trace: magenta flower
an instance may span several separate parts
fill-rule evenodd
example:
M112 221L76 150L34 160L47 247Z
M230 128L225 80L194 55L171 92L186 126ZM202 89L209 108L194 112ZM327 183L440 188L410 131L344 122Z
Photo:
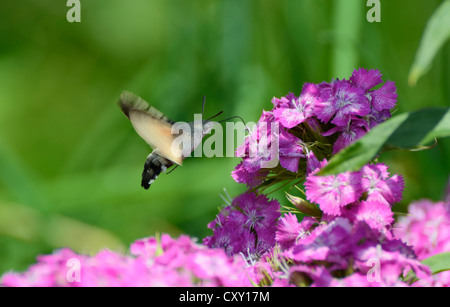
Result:
M324 136L329 136L339 132L339 136L335 142L333 148L333 154L337 153L344 148L348 146L356 141L367 133L367 131L364 127L364 123L359 120L355 120L353 121L349 121L347 125L343 126L336 126L328 131L321 134Z
M297 173L298 171L300 158L305 158L305 155L303 153L303 149L301 145L301 141L297 138L288 132L281 130L279 136L279 155L280 165L286 169L292 172Z
M357 87L352 86L348 81L338 81L333 82L331 85L331 91L324 91L321 96L321 98L315 105L315 115L325 123L330 122L338 126L346 126L353 116L358 116L363 117L369 114L371 110L370 107L370 103L363 90Z
M387 81L382 87L377 90L370 92L370 95L372 99L371 103L374 110L379 111L388 110L392 109L395 105L397 101L397 96L395 82Z
M302 286L321 287L327 287L333 282L333 277L329 269L323 265L309 265L299 264L291 267L289 271L290 278L294 284L298 286Z
M294 93L290 93L284 97L279 98L273 97L271 101L275 108L287 108L292 105L291 104L294 99L294 102L297 98Z
M320 261L325 261L333 265L334 269L342 269L346 268L350 259L348 256L351 251L352 245L351 239L349 240L352 227L347 219L338 218L326 226L320 226L314 229L310 236L302 239L288 252L284 254L293 260L305 263L312 263Z
M297 243L301 239L309 234L309 230L313 227L312 226L318 222L314 218L308 217L304 217L301 223L298 222L297 216L291 213L287 213L280 219L277 226L276 237L276 241L282 249L288 249Z
M405 275L411 270L420 278L424 278L430 276L430 271L428 267L420 263L416 257L412 249L399 240L388 240L384 242L374 241L368 241L358 246L358 244L354 250L355 266L363 273L367 273L371 267L367 264L369 260L378 262L380 271L378 276L383 279L383 283L387 285L394 285L398 282L400 277Z
M363 189L367 192L368 196L367 200L370 201L381 202L391 206L395 203L401 201L402 197L402 193L404 186L404 182L402 177L396 174L390 177L389 176L388 167L383 164L379 163L374 165L365 165L361 170L361 182Z
M330 286L409 286L401 279L411 270L420 278L427 278L430 274L429 269L418 261L412 249L399 240L389 239L382 235L363 221L351 221L346 218L339 217L326 224L319 225L308 235L302 237L288 250L284 251L283 256L295 262L290 269L289 279L297 285ZM371 276L374 270L376 276ZM342 272L349 272L343 276Z
M408 215L401 217L395 226L394 231L396 236L408 244L411 245L420 260L422 260L437 254L446 252L450 252L450 204L447 200L448 194L443 198L447 201L434 203L429 200L423 200L415 202L409 205L408 210ZM436 287L450 287L450 271L445 271L428 277L421 279L414 284L415 286Z
M358 200L362 195L361 178L359 172L346 172L338 175L322 176L317 176L313 173L308 176L305 183L306 193L307 199L318 204L322 211L326 214L337 216L337 215L341 215L342 208Z
M370 114L366 116L367 125L366 129L370 129L385 121L390 118L391 118L391 111L389 110L376 111L375 109L372 109Z
M314 109L314 105L317 99L319 94L319 90L315 84L308 83L304 85L301 95L297 98L291 92L288 96L281 99L276 99L274 98L273 102L276 108L273 111L274 116L276 121L280 122L284 127L289 129L294 127L303 122L309 117L313 116Z
M390 233L388 232L394 221L394 214L388 204L375 201L372 202L368 201L360 201L362 202L357 202L351 205L349 209L344 215L354 222L360 221L364 221L369 227L373 229L378 230L388 237L390 236Z
M254 128L246 138L243 144L236 149L236 157L242 157L243 161L238 165L232 173L232 177L239 183L246 183L249 187L253 187L261 183L267 174L268 173L264 168L273 164L272 168L278 164L279 150L279 127L278 122L274 122L274 117L272 113L263 111L260 119Z
M245 218L242 222L242 224L251 229L259 230L261 229L274 228L277 221L280 215L279 211L280 207L278 201L274 200L270 200L264 195L257 195L253 193L245 193L234 199L233 204L235 207L239 207L242 211L245 217Z
M321 167L321 163L320 162L317 158L312 150L308 150L306 154L307 163L306 174L307 176Z
M75 286L78 284L75 280L76 276L70 274L68 264L70 259L84 263L87 257L78 255L69 249L66 248L55 251L52 255L42 255L37 258L38 262L30 267L25 273L16 273L10 272L3 275L0 282L0 286L13 287L41 287L64 286ZM67 278L68 273L72 278Z
M238 183L242 183L247 184L248 187L255 187L262 183L267 175L268 171L258 169L254 170L253 168L248 168L248 160L244 160L234 168L231 174L232 178Z
M379 71L375 69L369 70L362 68L358 69L360 70L355 70L350 78L350 81L356 86L367 92L374 87L384 82L382 80L382 75Z
M270 200L264 195L258 195L254 193L245 193L234 199L231 206L225 207L216 219L214 223L210 223L213 230L213 235L204 239L204 244L213 248L224 248L227 254L231 256L238 253L242 253L248 257L259 257L275 245L275 233L277 220L280 216L279 207L279 203L275 200Z
M371 101L371 105L373 109L379 112L384 110L388 110L392 109L395 105L397 101L397 96L395 82L388 81L382 86L379 89L370 91L373 87L383 83L381 74L378 70L374 69L369 71L363 68L358 69L354 71L350 80L354 85L362 89L369 97Z
M263 112L258 122L250 133L246 138L243 144L236 149L236 157L244 157L244 166L246 170L253 173L264 167L264 162L267 162L272 159L274 154L271 147L272 143L272 137L278 137L279 132L278 123L274 121L273 113L264 111ZM272 132L273 127L277 130ZM278 151L278 148L273 149Z
M209 249L195 243L190 237L182 236L178 239L173 239L167 235L163 235L159 241L154 238L147 238L139 240L132 244L131 250L133 255L122 255L108 250L102 251L93 256L79 255L68 249L62 249L52 255L40 256L37 264L33 265L24 273L7 273L2 277L0 285L5 286L110 286L114 287L143 286L252 286L247 276L246 262L240 257L228 257L222 249ZM73 268L70 264L77 260L79 273L72 273Z
M418 256L421 260L442 252L450 252L450 205L443 202L434 203L429 200L423 200L410 204L408 208L408 215L401 217L395 227L394 234L413 247Z
M362 274L362 273L357 272L345 277L341 279L335 278L332 279L327 286L332 287L346 287L350 288L355 287L379 287L383 286L381 283L377 282L370 282L366 274Z

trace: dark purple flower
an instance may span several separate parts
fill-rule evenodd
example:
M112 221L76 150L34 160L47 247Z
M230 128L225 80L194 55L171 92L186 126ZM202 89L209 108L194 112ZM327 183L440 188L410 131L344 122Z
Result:
M339 136L334 144L333 149L333 154L339 153L339 151L353 143L367 133L367 130L363 126L363 120L355 120L347 122L349 123L345 126L336 126L328 131L321 134L324 136L329 136L335 133L340 133Z
M216 248L224 248L228 255L233 255L238 253L242 253L248 257L253 257L252 254L259 257L275 245L275 233L277 220L280 216L279 207L279 203L275 200L270 200L264 195L258 195L254 193L244 193L233 200L231 206L225 207L216 219L214 223L210 223L213 228L213 236L207 238L203 241L207 246Z
M336 81L331 84L331 91L323 91L320 98L315 105L315 113L317 117L325 123L330 122L338 126L345 126L353 116L357 116L364 117L370 113L370 104L369 99L365 96L365 91L360 88L352 86L348 81L342 80L344 81Z
M371 89L377 85L382 83L382 74L376 69L369 70L362 68L358 69L360 70L355 70L350 78L350 81L356 86L362 89L366 92L367 92Z
M280 206L277 200L270 200L264 195L257 195L254 193L247 193L239 196L233 200L233 206L240 208L245 217L242 223L247 226L251 229L257 230L264 229L275 229L276 222L280 216L280 211L279 213Z
M298 241L298 242L287 255L294 260L306 263L313 263L319 261L325 261L335 266L334 269L345 269L347 266L350 259L348 256L350 255L352 248L352 240L350 240L352 227L348 219L338 218L327 225L320 226L314 229L310 236Z
M372 108L377 111L388 110L393 108L397 102L397 96L395 82L387 81L382 87L377 90L370 92Z
M392 117L391 112L392 111L388 110L377 111L373 108L370 114L366 116L367 125L366 129L371 129L390 118Z
M299 162L300 158L305 158L305 155L303 153L303 148L299 139L288 132L281 130L279 136L279 155L280 165L286 169L294 173L298 172Z
M242 160L240 164L238 164L232 172L231 175L234 180L238 183L243 183L250 187L253 187L257 186L263 182L265 178L268 173L268 171L264 171L259 169L255 170L252 169L254 168L246 168L247 163L248 164L246 160Z
M308 150L306 154L307 163L307 167L306 174L308 175L315 171L322 166L321 165L321 164L317 158L312 150Z

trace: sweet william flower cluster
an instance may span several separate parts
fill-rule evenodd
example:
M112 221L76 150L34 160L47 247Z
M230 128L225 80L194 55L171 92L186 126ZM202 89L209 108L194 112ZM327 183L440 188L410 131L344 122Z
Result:
M333 155L364 135L375 126L389 118L397 100L395 82L383 82L381 73L377 70L358 69L348 80L334 80L328 83L305 84L299 96L291 93L281 98L273 98L273 110L263 112L259 121L235 153L243 159L231 174L235 181L248 185L248 191L230 201L208 225L212 232L211 236L204 238L202 246L185 235L175 239L165 235L138 240L130 246L130 255L123 255L106 250L94 256L78 255L67 249L57 251L52 255L40 256L37 263L23 273L6 273L0 282L4 286L276 286L410 286L416 279L414 286L449 285L449 277L445 272L431 277L429 269L419 261L438 252L450 251L450 228L449 200L435 204L425 201L411 205L409 215L394 225L393 207L401 200L404 183L400 175L390 174L388 166L382 163L373 163L366 165L356 172L348 172L330 176L318 176L317 173ZM280 203L264 194L267 187L283 183L297 186L300 196L287 195L294 208L288 212L281 213ZM80 281L68 281L67 261L73 258L80 260Z
M96 286L124 287L133 286L241 286L252 286L247 276L247 269L244 260L240 257L229 257L221 249L209 249L194 242L192 238L183 235L176 240L165 234L159 238L151 237L138 240L130 246L130 255L123 255L110 251L105 250L93 256L81 255L75 253L69 249L61 249L51 255L39 256L37 264L33 265L24 274L7 273L2 277L2 286L85 286L89 287ZM76 272L70 265L74 260L79 262L80 271Z

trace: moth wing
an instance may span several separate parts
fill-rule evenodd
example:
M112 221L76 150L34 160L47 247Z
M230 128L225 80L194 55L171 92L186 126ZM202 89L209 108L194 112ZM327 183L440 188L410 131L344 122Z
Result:
M172 124L175 123L171 120L161 112L155 108L149 105L150 104L140 97L132 93L127 91L123 91L120 97L119 101L119 105L123 113L130 119L130 111L135 110L141 111L147 113L152 116L163 120Z
M182 164L182 150L179 148L172 148L172 144L177 135L172 134L172 124L165 120L147 111L143 111L134 109L130 109L128 113L131 122L135 130L140 136L146 142L156 151L162 156L180 165Z

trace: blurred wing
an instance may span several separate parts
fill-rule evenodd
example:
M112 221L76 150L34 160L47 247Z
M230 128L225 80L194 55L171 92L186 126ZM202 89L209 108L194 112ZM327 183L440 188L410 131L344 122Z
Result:
M123 113L130 119L130 110L136 110L144 112L154 117L165 121L171 124L175 123L171 120L161 112L155 108L149 105L145 100L138 96L132 93L127 91L123 91L120 97L119 101L119 105Z
M133 126L137 133L156 151L162 156L180 165L182 164L182 150L178 148L172 150L172 143L177 136L171 133L172 124L141 111L135 110L131 110L129 113L130 119Z
M143 99L129 92L123 92L120 98L119 103L120 107L123 112L130 120L136 132L160 155L180 165L182 164L182 151L179 147L172 150L172 143L178 135L172 134L171 129L174 122L169 119L162 113L153 107L152 107Z

